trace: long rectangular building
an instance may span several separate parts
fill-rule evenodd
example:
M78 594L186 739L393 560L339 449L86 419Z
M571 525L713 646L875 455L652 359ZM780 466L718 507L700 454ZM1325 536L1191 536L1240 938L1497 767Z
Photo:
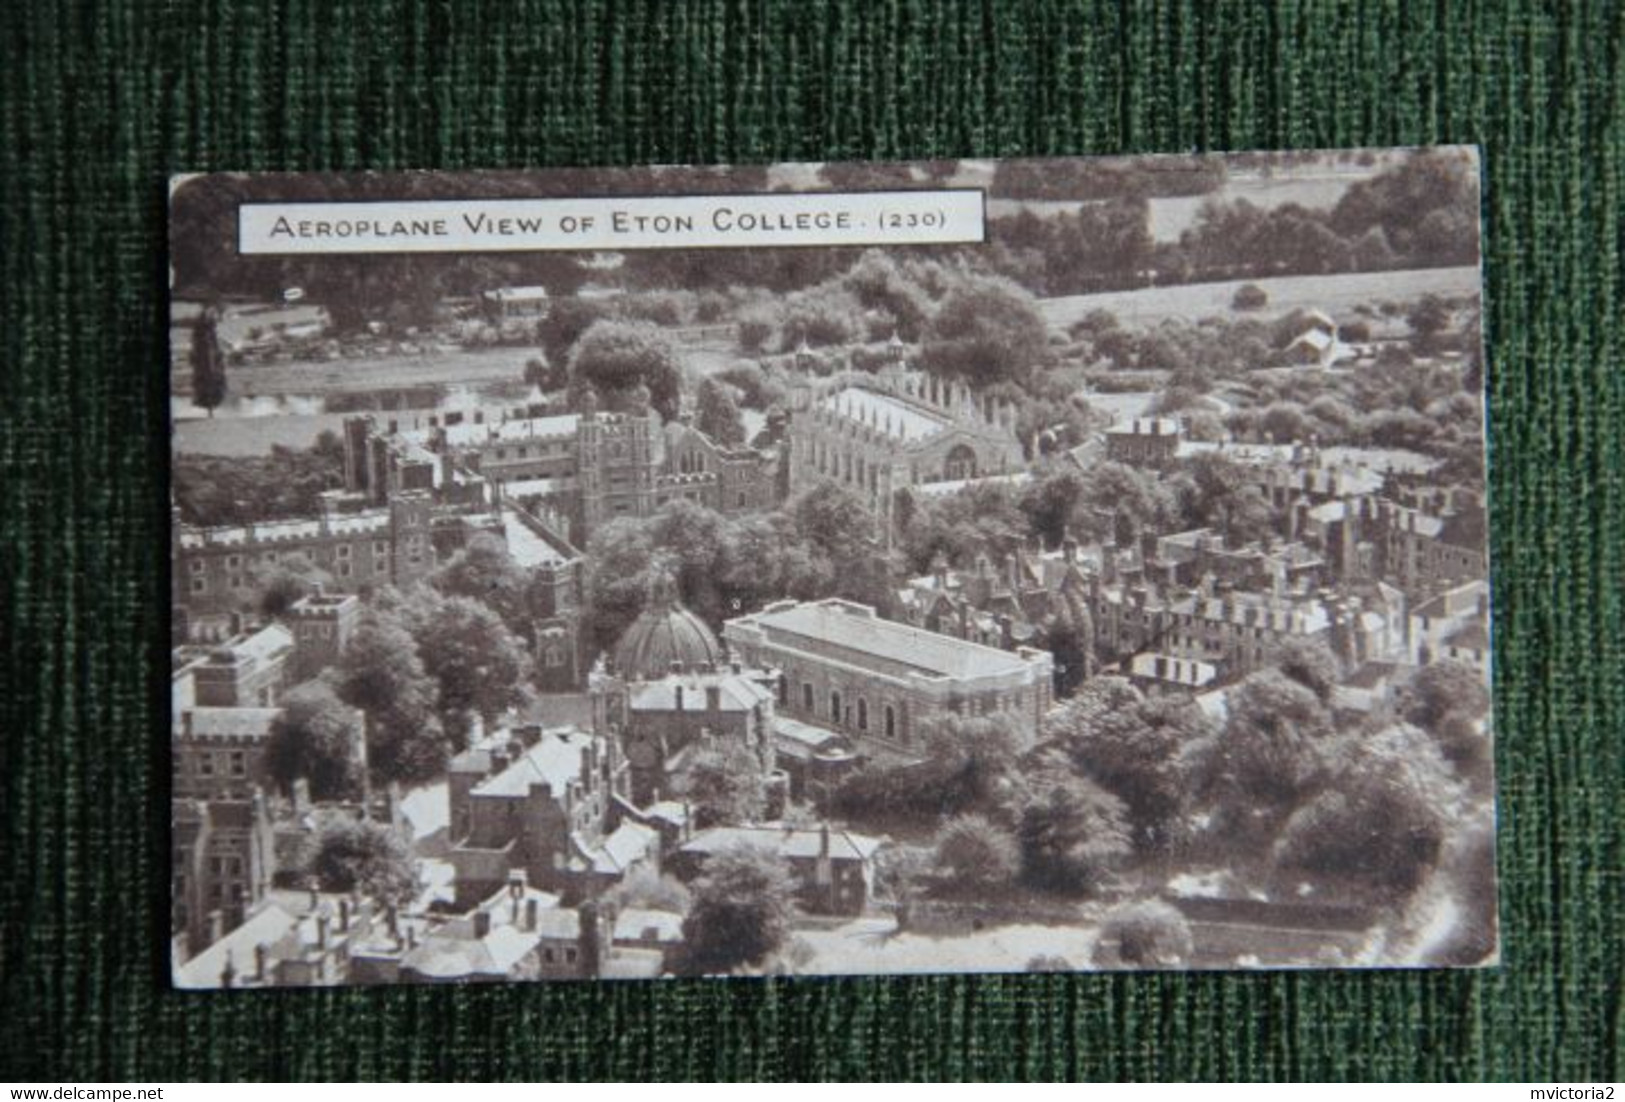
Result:
M928 725L949 716L1008 716L1028 746L1036 741L1040 724L1052 701L1052 658L1048 652L1025 647L1009 652L880 618L871 607L836 598L813 602L782 602L724 624L724 637L736 659L752 667L771 667L779 670L779 712L795 719L849 734L870 749L918 750Z

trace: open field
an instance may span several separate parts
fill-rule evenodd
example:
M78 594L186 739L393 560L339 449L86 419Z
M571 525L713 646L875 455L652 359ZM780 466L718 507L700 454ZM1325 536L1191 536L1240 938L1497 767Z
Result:
M300 395L349 390L374 390L438 384L486 382L521 378L525 361L537 353L521 346L492 349L470 350L455 349L321 362L304 361L229 367L227 383L233 396Z
M251 417L190 418L173 422L172 449L174 453L238 457L266 455L275 444L298 449L311 446L323 430L342 431L343 414L314 413Z
M1297 308L1321 308L1340 320L1347 320L1355 307L1391 301L1408 302L1431 292L1445 297L1476 296L1480 277L1476 267L1447 268L1315 276L1296 276L1182 285L1042 299L1038 306L1048 323L1063 330L1095 310L1107 310L1125 324L1147 326L1166 320L1193 321L1212 316L1229 317L1250 316L1275 317ZM1232 310L1230 304L1236 289L1246 283L1256 284L1270 296L1264 309L1243 314Z

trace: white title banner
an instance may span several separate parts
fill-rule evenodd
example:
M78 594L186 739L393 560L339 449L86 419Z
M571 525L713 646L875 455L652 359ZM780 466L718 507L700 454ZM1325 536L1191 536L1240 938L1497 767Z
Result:
M826 192L689 196L242 204L239 209L239 253L261 255L364 253L596 250L982 243L984 239L984 194L979 188L874 192Z

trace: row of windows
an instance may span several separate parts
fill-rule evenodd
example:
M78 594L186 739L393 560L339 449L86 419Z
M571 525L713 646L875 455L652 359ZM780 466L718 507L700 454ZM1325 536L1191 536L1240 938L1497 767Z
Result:
M228 571L238 571L243 568L245 559L253 559L261 563L273 565L281 560L281 551L274 549L268 549L256 555L247 555L236 553L225 556L225 566ZM347 542L332 544L335 557L339 559L348 559L352 557L355 545ZM371 546L376 559L386 559L390 551L389 540L373 540ZM206 573L207 559L203 557L195 557L189 560L189 571L193 576ZM407 542L420 541L421 536L410 536ZM299 551L293 553L302 554L306 552Z
M855 713L849 717L840 690L830 690L827 717L835 727L847 727L851 723L860 732L870 732L870 708L866 697L859 696L856 701ZM881 730L887 739L896 739L900 736L896 710L891 704L885 704L882 709ZM802 683L802 710L810 715L818 716L815 687L810 683ZM781 702L784 691L781 685Z
M174 755L173 762L175 776L185 776L188 760L196 763L195 774L204 777L225 776L240 778L247 776L246 752L241 750L222 752L198 752Z

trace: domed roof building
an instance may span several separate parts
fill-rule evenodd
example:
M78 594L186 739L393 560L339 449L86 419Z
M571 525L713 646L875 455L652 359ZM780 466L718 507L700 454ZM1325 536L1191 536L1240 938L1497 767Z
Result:
M676 668L693 672L725 661L725 652L717 637L705 623L678 601L675 584L669 575L660 573L651 586L648 607L626 630L614 649L613 660L616 675L628 680L656 680L665 677Z

